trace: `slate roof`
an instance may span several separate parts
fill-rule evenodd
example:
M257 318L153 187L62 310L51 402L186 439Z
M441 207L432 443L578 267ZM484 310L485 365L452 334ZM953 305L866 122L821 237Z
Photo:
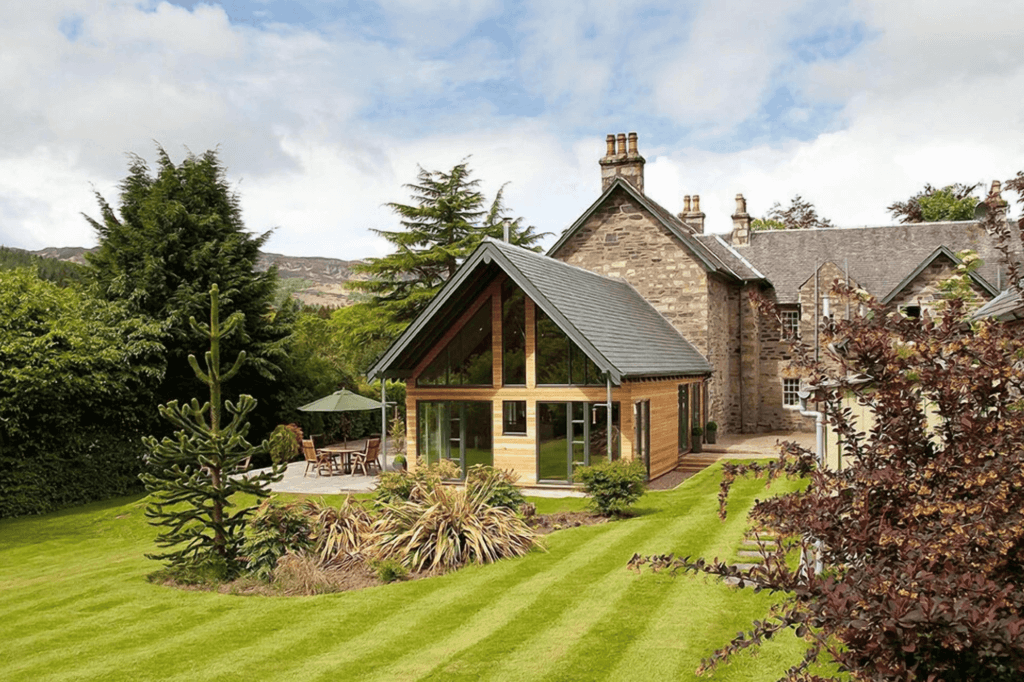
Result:
M784 304L799 302L799 287L813 275L818 266L830 261L843 270L848 264L850 279L878 298L886 297L909 275L943 246L953 253L968 249L976 250L984 263L977 273L991 291L1001 278L998 271L1002 257L993 241L976 221L963 221L848 228L834 228L753 232L750 245L731 247L735 252L744 258L774 286L778 301ZM705 235L699 239L705 244L715 235Z
M583 351L603 371L610 372L614 384L630 377L709 374L713 369L706 359L659 313L627 283L590 272L537 253L488 238L466 261L446 284L427 308L391 346L368 373L371 378L385 373L389 376L408 376L464 307L460 304L474 299L500 271L513 280Z
M1021 300L1020 296L1014 289L1009 289L1002 292L995 298L974 312L972 319L994 318L1006 322L1024 319L1024 304Z

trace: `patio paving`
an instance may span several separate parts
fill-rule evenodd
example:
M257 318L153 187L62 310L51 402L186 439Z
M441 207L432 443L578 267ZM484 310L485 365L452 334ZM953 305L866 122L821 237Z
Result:
M269 486L275 492L297 493L314 495L341 494L350 492L363 493L372 491L375 486L376 476L352 475L346 474L330 476L318 476L312 469L308 475L304 475L306 464L305 460L290 463L282 480Z
M325 495L372 492L376 486L376 476L351 475L317 476L312 470L308 475L304 475L306 464L304 460L290 463L282 480L269 486L273 492L278 492L314 495ZM585 497L584 492L567 487L543 487L524 487L523 492L525 496L542 497ZM257 473L268 469L259 469L252 472Z

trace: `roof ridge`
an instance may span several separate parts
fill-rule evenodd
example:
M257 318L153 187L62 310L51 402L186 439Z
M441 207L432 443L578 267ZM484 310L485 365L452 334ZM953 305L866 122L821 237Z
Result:
M752 231L752 236L756 236L801 233L831 232L853 230L869 230L891 228L905 228L924 227L933 228L938 226L979 225L979 220L966 220L964 221L945 221L875 225L841 226L825 228L816 227L795 229L761 230Z
M629 284L622 278L616 278L601 274L567 262L551 257L546 254L537 252L500 240L490 237L485 237L484 239L501 247L511 247L524 254L545 259L553 263L556 263L567 268L571 268L580 272L612 282L623 284Z

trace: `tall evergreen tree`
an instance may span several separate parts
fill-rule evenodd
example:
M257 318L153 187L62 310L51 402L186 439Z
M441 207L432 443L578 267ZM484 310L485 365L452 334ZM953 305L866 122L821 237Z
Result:
M294 312L289 309L271 310L277 279L276 269L256 272L258 253L270 233L254 236L245 230L237 195L230 190L215 150L188 156L177 166L160 146L155 175L142 158L132 155L128 175L120 185L119 215L98 192L101 219L86 218L99 235L99 250L87 256L100 295L108 299L126 301L132 310L146 315L162 323L169 370L157 397L161 403L190 396L201 386L188 368L186 357L203 340L187 325L190 317L204 315L210 286L218 283L224 308L245 315L236 335L225 342L225 353L247 348L251 354L239 380L260 402L260 414L253 416L258 430L269 430L276 407L271 398Z
M396 251L382 258L372 258L354 270L369 276L368 280L351 283L354 288L372 294L368 304L379 311L378 324L383 323L383 334L392 339L420 313L467 256L487 237L501 238L507 225L512 244L532 248L545 233L537 234L533 226L523 226L521 218L511 219L504 204L504 184L488 209L485 204L485 197L477 188L480 181L472 178L466 161L462 161L449 171L428 171L421 168L415 183L404 186L411 191L413 204L390 203L386 205L398 215L404 229L395 231L373 230L394 245Z

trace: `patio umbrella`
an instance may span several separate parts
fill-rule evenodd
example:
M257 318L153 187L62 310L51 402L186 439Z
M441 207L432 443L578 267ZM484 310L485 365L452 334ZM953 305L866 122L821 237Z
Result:
M299 407L299 411L320 412L333 412L382 410L382 421L384 412L382 403L378 401L356 394L344 388L325 397ZM385 449L382 445L381 454L382 470L386 463L386 454ZM386 428L386 423L382 422L382 439Z
M344 389L297 408L301 411L325 412L362 411L380 409L382 406L380 402L354 393Z

